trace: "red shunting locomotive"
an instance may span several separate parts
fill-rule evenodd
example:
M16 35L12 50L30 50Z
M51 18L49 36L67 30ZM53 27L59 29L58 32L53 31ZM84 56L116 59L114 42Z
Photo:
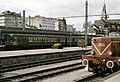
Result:
M91 44L92 42L92 47L91 51L87 53L82 56L82 63L83 65L88 67L88 71L90 71L96 73L108 72L112 72L118 70L120 65L120 37L116 36L116 37L105 36L107 37L97 37L93 38Z

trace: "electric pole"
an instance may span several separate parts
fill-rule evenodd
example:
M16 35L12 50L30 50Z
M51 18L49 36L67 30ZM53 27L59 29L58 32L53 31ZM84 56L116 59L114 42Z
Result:
M85 46L87 49L87 33L88 21L88 0L86 0L85 5Z

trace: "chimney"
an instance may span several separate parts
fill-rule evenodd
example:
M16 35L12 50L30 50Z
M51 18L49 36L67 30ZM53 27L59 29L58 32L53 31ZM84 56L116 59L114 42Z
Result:
M23 32L25 29L25 10L23 10Z

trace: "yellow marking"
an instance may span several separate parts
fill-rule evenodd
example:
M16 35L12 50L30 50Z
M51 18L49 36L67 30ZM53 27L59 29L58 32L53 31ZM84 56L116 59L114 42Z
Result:
M97 51L98 51L99 54L102 54L100 52L94 43L92 41L92 43Z
M97 51L98 51L98 52L101 56L108 48L112 43L116 43L120 42L120 41L111 41L103 51L101 54L97 47L92 41L92 43Z
M111 41L103 51L101 54L100 52L95 44L92 42L92 44L93 44L95 48L98 52L100 55L104 55L103 54L108 48L111 44L112 43Z
M103 51L101 54L102 55L108 48L111 44L112 43L111 41Z

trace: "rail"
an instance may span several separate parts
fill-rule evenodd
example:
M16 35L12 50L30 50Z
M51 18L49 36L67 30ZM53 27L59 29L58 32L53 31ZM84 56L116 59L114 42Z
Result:
M2 72L2 75L5 75L0 78L0 81L8 82L6 81L17 82L15 81L20 82L25 82L32 81L32 82L36 80L46 78L50 76L57 75L63 73L69 72L75 70L84 68L84 66L80 63L82 62L75 62L77 63L72 63L59 65L51 67L49 65L49 68L45 68L40 70L35 70L34 66L33 68L34 69L30 68L31 69L35 71L32 71L24 73L25 72L18 74L13 74L9 72L10 73L6 73L6 74L6 76L4 72L3 74ZM22 69L19 71L23 71L22 70L24 71L26 69Z

